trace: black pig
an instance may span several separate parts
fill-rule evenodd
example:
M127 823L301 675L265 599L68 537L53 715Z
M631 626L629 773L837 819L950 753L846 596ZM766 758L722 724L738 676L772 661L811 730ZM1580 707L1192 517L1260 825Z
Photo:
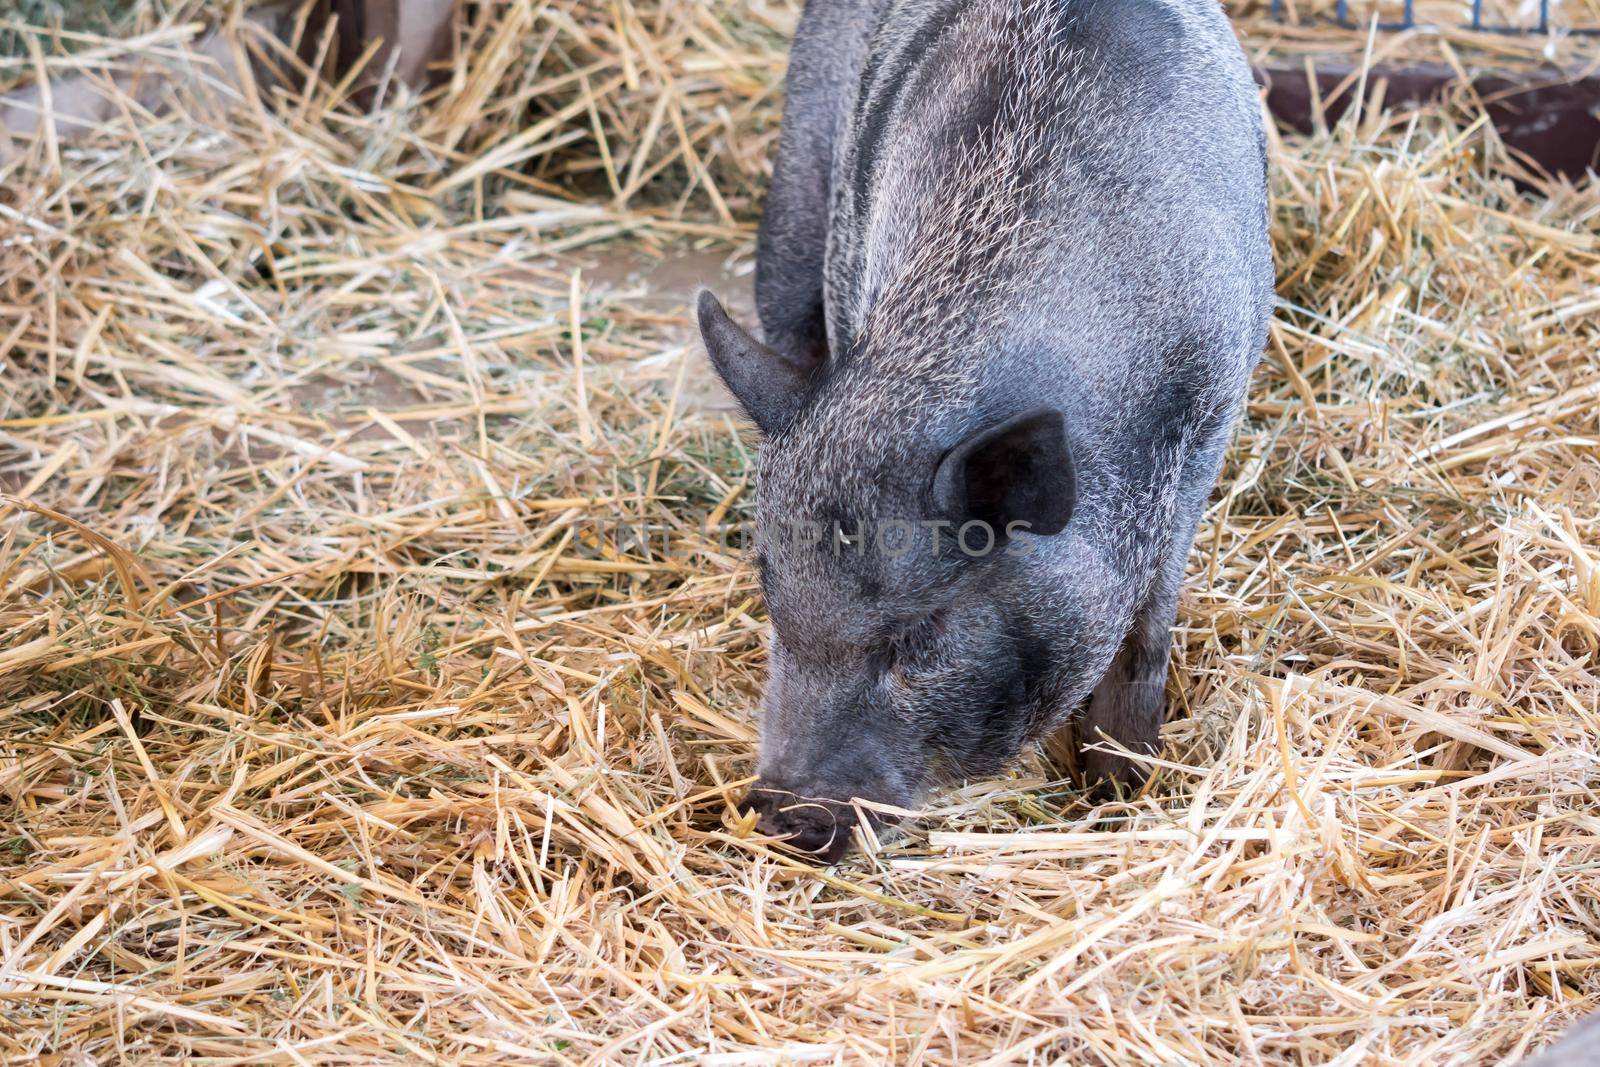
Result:
M709 292L699 295L699 325L715 368L764 436L757 487L757 565L772 623L759 781L751 796L762 829L832 862L852 837L852 797L908 807L940 781L998 771L1026 745L1075 720L1078 737L1155 751L1180 579L1252 369L1263 347L1272 298L1263 130L1251 74L1216 0L808 0L794 43L778 157L759 240L757 298L766 344L742 331ZM1140 765L1109 751L1088 749L1082 763L1090 781L1133 784Z

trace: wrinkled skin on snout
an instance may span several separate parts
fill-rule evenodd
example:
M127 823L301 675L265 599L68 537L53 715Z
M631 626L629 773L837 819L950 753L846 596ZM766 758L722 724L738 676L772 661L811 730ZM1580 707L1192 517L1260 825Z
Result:
M774 622L769 647L770 674L763 701L760 779L749 796L763 832L791 836L791 846L833 863L849 848L859 811L881 828L893 821L892 815L839 802L859 799L896 808L913 808L930 788L955 772L983 773L1007 761L1027 739L1025 668L1021 652L1028 640L990 598L969 603L892 595L857 599L847 607L849 622L828 632L804 622L828 617L809 613L822 582L803 587L824 560L835 564L840 587L853 580L852 567L830 556L828 548L763 549L764 586ZM822 556L819 560L772 559L808 551Z

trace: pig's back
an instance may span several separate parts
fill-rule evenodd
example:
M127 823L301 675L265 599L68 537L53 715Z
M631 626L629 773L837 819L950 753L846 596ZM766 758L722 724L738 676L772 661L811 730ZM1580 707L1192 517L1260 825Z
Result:
M1266 234L1263 141L1254 87L1229 25L1214 0L893 0L883 14L850 105L850 120L836 149L825 297L836 355L866 354L879 370L949 403L983 401L986 392L1014 390L1063 407L1091 424L1113 416L1094 405L1153 393L1166 362L1202 360L1191 385L1205 393L1236 394L1260 346L1272 285Z

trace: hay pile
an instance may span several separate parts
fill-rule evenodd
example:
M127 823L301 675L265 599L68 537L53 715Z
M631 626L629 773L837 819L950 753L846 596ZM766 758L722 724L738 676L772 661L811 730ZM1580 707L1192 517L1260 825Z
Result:
M573 270L584 254L693 247L744 259L775 124L789 6L514 1L480 8L452 80L431 104L338 106L344 89L183 97L163 116L137 109L78 144L47 143L0 181L0 784L8 809L0 855L0 1056L56 1062L862 1063L1493 1063L1535 1048L1600 1001L1600 508L1600 194L1591 188L1523 199L1499 173L1492 134L1462 115L1376 116L1272 147L1281 310L1238 443L1196 549L1181 619L1163 770L1137 803L1090 807L1042 762L938 796L924 826L826 873L774 854L730 813L752 764L763 611L732 527L748 518L751 444L713 402L682 309ZM123 64L123 45L90 41L73 64ZM149 29L162 49L181 38L194 4Z

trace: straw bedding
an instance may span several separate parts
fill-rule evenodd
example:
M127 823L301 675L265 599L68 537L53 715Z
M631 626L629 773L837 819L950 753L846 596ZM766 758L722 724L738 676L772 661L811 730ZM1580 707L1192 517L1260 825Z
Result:
M764 614L736 531L749 515L752 442L714 396L679 301L595 281L586 261L690 250L747 264L793 10L784 4L510 2L476 9L452 76L430 102L346 99L255 38L283 78L278 88L168 90L168 110L131 101L90 137L42 143L0 182L0 587L0 1056L47 1062L1485 1064L1516 1059L1600 1003L1600 549L1600 199L1593 187L1519 195L1491 131L1464 110L1361 116L1331 132L1271 145L1281 307L1239 438L1191 561L1159 773L1137 800L1092 807L1040 756L1009 777L945 791L911 830L826 873L785 858L750 833L731 808L751 769ZM137 41L49 41L9 69L128 69L136 49L172 65L198 4L141 19Z

